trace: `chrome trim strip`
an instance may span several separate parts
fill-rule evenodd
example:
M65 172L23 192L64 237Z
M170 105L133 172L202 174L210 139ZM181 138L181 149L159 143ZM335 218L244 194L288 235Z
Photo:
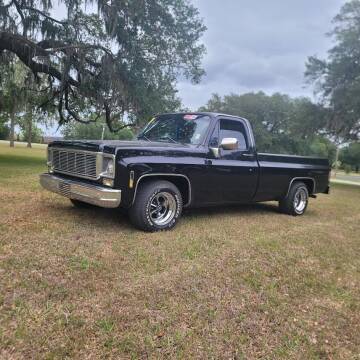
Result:
M53 173L68 175L73 177L85 179L90 180L98 180L102 177L99 176L95 177L91 177L75 174L77 173L62 171L55 169L54 168Z
M40 183L45 189L69 198L74 199L105 208L117 208L121 202L121 190L112 189L96 185L89 184L82 182L67 179L45 173L40 175Z
M313 184L313 188L311 194L314 194L315 192L316 186L316 182L314 178L310 177L294 177L296 178L292 178L292 180L291 180L287 191L286 196L288 196L292 183L297 180L312 180Z
M52 146L48 148L51 150L68 151L75 151L80 153L97 154L104 154L101 152L97 151L81 150L76 148L68 147L52 147ZM111 155L110 153L109 155Z
M136 197L138 185L142 178L146 177L155 176L171 176L182 177L186 179L188 183L189 193L189 201L183 206L185 207L189 206L191 202L192 191L191 190L191 184L189 179L186 175L180 174L160 173L153 173L151 174L147 174L141 175L137 181L136 182L133 199L131 204L132 206L134 202Z

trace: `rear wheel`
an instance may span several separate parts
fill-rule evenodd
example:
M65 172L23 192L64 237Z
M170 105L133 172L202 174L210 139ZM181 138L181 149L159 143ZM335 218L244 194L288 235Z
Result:
M177 187L173 183L166 181L160 180L158 181L146 182L140 185L136 195L136 199L129 212L131 222L138 228L145 231L151 231L168 230L174 227L182 211L182 197Z
M279 201L279 207L282 212L290 215L297 216L304 214L308 204L308 200L309 196L308 190L306 186L303 182L296 182L291 185L289 192L286 197Z

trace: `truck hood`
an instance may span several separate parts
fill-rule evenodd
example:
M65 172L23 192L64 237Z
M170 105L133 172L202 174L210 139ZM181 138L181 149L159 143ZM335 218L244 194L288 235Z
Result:
M165 151L173 150L180 151L183 149L185 151L190 149L194 149L198 147L197 145L192 145L182 144L163 142L156 142L141 140L124 141L118 140L65 140L63 141L55 141L48 145L50 146L48 147L69 148L90 151L102 152L115 154L119 150L133 150L138 149L143 151L149 149L147 150L152 150L161 151L162 148Z

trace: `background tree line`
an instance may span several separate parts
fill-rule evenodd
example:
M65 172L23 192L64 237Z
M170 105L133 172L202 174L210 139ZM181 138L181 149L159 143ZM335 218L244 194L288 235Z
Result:
M199 41L205 29L197 9L184 0L160 0L156 3L150 0L107 2L95 1L98 11L92 11L87 0L75 0L70 3L60 2L67 10L64 20L52 17L53 4L38 0L0 0L0 138L9 138L13 145L15 125L21 129L22 139L31 142L40 138L40 125L52 121L58 122L66 138L86 138L129 139L153 114L181 110L181 103L176 94L176 83L179 75L184 75L195 83L200 81L204 72L200 64L205 50ZM259 151L326 156L334 163L342 162L347 169L359 170L360 96L360 0L351 0L344 4L335 19L331 34L335 44L329 51L326 60L311 56L306 63L305 79L316 93L316 102L306 98L292 98L285 94L268 95L262 92L242 94L214 95L200 110L222 112L246 117L252 122Z
M327 157L334 160L336 149L334 144L328 139L320 134L326 120L325 115L321 108L314 104L308 98L290 98L289 96L277 93L271 95L267 95L261 91L257 93L248 93L240 95L232 94L222 97L215 93L205 106L199 109L203 111L212 111L236 115L250 119L256 139L257 150L261 152L266 152L308 155L315 155Z

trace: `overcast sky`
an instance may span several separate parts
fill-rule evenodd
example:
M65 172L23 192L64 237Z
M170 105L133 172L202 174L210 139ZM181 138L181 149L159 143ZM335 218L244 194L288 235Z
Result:
M338 13L345 0L191 0L199 10L207 29L202 39L208 51L203 60L203 66L207 74L198 86L185 81L180 81L178 85L179 93L185 107L196 110L210 99L212 93L218 93L222 95L233 93L239 94L252 91L263 91L269 94L276 92L280 92L295 96L305 95L311 97L313 90L305 85L303 76L307 57L313 55L324 56L331 45L331 40L325 34L331 30L333 17ZM54 134L56 128L52 127L45 132Z
M331 20L338 12L345 0L210 0L192 0L200 12L208 29L203 38L207 53L202 64L207 74L199 85L181 81L178 86L179 94L183 101L183 105L193 110L205 104L214 92L224 95L231 93L242 93L262 90L267 93L280 92L296 96L303 95L312 97L312 89L305 86L303 76L307 57L316 54L323 57L331 44L331 40L324 35L332 28Z

